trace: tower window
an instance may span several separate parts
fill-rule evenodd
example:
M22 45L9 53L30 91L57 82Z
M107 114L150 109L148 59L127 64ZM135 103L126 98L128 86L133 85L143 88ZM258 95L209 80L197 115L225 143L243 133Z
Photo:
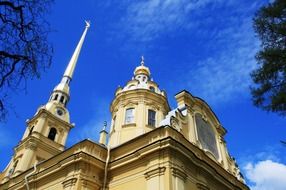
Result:
M53 141L54 141L56 136L57 132L56 128L51 128L49 134L48 133L48 138Z
M58 94L56 94L53 100L57 100L58 96Z
M150 91L155 92L155 88L152 86L148 89L150 89Z
M29 136L32 134L34 126L32 126L29 131Z
M130 108L126 110L125 117L125 124L134 123L134 108Z
M9 170L9 176L11 176L14 172L17 166L18 162L18 160L14 163L13 167Z
M156 121L156 112L154 110L150 110L149 108L148 113L148 125L151 126L155 127Z
M62 103L64 103L64 96L61 96L60 101Z
M114 131L116 119L116 116L114 116L112 121L111 130L110 129L111 132Z

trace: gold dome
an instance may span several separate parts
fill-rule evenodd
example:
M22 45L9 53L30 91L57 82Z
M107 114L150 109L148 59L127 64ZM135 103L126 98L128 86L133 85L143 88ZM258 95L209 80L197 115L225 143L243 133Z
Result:
M144 65L144 58L142 55L141 61L141 65L135 68L137 69L134 70L134 74L135 76L141 74L145 75L150 76L151 73L150 72L149 68L145 66Z

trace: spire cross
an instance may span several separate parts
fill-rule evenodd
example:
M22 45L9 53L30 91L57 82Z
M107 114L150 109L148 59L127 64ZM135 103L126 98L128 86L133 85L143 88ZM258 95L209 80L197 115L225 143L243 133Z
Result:
M141 56L141 66L144 66L144 56Z

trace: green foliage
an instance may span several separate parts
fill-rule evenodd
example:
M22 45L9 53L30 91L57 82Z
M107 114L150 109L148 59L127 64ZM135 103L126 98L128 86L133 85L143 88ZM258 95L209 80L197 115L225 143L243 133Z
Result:
M259 67L254 71L251 74L252 79L255 84L251 88L252 97L254 105L268 111L275 112L283 116L286 116L286 0L277 0L261 8L256 14L254 18L254 29L261 41L261 50L257 53L256 58Z

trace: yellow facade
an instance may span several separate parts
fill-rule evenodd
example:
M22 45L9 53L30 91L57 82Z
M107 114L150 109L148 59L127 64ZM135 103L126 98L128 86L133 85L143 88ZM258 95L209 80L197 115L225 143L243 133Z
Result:
M47 104L39 108L34 117L27 121L27 128L21 141L15 149L15 154L5 170L0 174L0 189L70 189L81 189L124 190L128 189L145 190L245 190L249 189L246 185L233 158L229 155L224 138L226 132L209 106L202 99L195 97L185 90L178 93L175 97L177 101L177 108L171 109L168 103L167 96L151 78L151 74L149 68L145 66L143 57L140 65L135 69L133 78L122 88L118 88L110 107L111 115L111 124L109 134L104 128L100 133L99 143L88 140L82 141L65 150L64 146L69 132L74 126L70 123L68 111L66 105L69 100L69 85L80 49L87 31L89 23L86 28L71 60L60 84L56 86Z

